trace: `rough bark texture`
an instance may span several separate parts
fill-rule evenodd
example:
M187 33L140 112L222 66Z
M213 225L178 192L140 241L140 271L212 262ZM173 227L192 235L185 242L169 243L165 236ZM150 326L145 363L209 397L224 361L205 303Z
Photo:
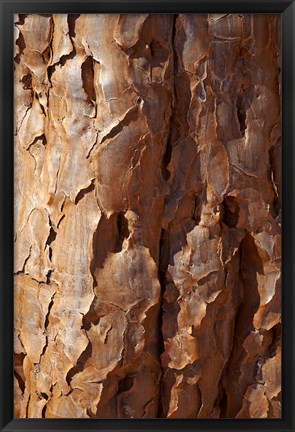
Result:
M15 409L15 417L196 418L280 418L280 244L280 68L279 15L191 15L21 15L15 17Z

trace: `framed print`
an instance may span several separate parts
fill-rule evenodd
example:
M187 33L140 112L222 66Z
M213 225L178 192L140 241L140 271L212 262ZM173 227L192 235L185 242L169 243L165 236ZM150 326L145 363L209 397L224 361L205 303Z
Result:
M294 270L294 125L294 1L167 2L162 0L139 3L134 1L44 2L1 1L1 305L1 431L81 430L118 431L137 430L191 431L195 430L294 431Z

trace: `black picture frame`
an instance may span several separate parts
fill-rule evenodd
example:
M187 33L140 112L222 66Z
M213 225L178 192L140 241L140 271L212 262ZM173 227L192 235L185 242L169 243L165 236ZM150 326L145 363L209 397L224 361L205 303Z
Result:
M294 0L250 0L246 1L230 0L225 1L219 0L149 0L142 2L134 0L123 1L117 0L90 0L83 2L73 0L29 1L0 0L1 10L1 33L0 37L1 51L1 80L0 84L1 106L0 130L1 134L0 156L1 170L0 193L0 279L0 318L1 322L0 335L0 430L5 432L20 431L80 431L96 430L101 432L142 431L179 431L186 432L195 430L216 432L237 431L295 431L294 414L295 410L294 389L294 373L295 355L294 330L295 322L293 315L295 311L294 294L294 249L295 185L294 112L295 96L294 92L295 60L295 7ZM195 13L199 12L222 13L280 13L282 17L282 129L283 133L282 154L282 243L283 249L282 272L283 287L282 292L283 344L282 377L282 419L274 419L129 419L13 419L13 226L13 14L18 13L135 13L133 12L166 13Z

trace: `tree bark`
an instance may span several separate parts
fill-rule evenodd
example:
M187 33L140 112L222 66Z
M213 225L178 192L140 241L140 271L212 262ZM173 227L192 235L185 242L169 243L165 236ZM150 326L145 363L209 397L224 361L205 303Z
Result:
M209 15L205 14L171 15L86 15L18 15L15 19L15 417L58 418L275 418L281 416L280 393L280 319L281 315L280 292L281 199L280 190L280 15Z

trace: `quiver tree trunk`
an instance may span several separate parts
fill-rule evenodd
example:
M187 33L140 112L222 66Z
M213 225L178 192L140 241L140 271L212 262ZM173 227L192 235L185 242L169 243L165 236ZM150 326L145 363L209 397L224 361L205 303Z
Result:
M280 86L279 16L274 15L20 15L15 18L15 417L142 418L166 417L193 418L280 417Z

